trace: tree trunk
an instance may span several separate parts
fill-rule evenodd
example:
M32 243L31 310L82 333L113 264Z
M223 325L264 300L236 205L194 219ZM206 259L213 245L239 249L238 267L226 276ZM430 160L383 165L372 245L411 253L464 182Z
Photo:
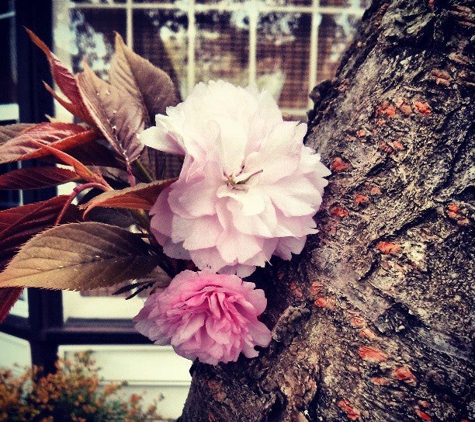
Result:
M316 148L332 171L323 206L316 217L320 233L310 238L304 252L289 263L273 259L272 266L259 272L253 279L266 293L269 301L264 322L273 328L273 342L257 359L241 359L235 364L213 366L196 364L192 367L193 382L180 422L221 421L475 421L473 340L474 336L474 195L475 93L474 50L475 16L474 1L402 0L377 0L364 15L357 41L350 47L335 79L318 85L311 94L316 106L311 113L307 143Z

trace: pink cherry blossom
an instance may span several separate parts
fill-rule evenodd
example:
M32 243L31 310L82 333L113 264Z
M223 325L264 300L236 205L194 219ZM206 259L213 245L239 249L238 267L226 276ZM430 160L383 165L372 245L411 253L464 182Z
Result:
M254 346L268 347L271 339L270 330L256 318L265 310L267 303L263 290L255 289L255 284L243 281L235 275L215 274L208 270L197 272L186 270L177 275L165 290L151 294L147 299L143 308L134 319L138 331L160 345L172 345L177 354L192 360L198 358L201 362L215 365L220 362L236 361L241 352L248 358L256 357L258 353Z
M184 163L178 180L161 193L151 211L151 229L166 254L172 258L191 259L200 269L209 268L216 272L231 273L244 277L252 273L257 266L264 266L273 254L287 260L302 251L307 235L317 233L313 217L319 208L330 171L320 162L320 156L302 142L308 126L299 122L284 121L276 103L269 93L236 87L229 83L219 81L198 84L186 100L175 107L169 107L166 115L156 115L156 126L143 131L140 138L146 145L165 152L184 155Z

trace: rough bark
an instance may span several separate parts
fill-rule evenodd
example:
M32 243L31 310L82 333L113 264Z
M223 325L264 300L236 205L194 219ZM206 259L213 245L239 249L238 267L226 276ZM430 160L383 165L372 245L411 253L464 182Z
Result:
M192 367L193 381L181 421L422 421L475 421L474 366L474 207L475 82L474 61L475 10L473 1L401 0L378 0L364 15L359 37L346 54L336 78L314 88L315 109L311 113L307 142L321 152L323 160L333 171L323 206L317 217L320 233L309 239L305 252L290 263L274 260L272 266L256 275L254 280L265 290L270 302L264 321L274 328L272 345L256 359L241 359L235 364L213 366L197 364Z

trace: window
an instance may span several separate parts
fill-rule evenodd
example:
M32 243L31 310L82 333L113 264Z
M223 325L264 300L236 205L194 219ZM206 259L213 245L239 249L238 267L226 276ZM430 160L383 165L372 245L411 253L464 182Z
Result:
M15 123L18 119L17 90L16 50L15 33L15 13L13 0L0 2L0 33L1 39L7 41L1 43L0 50L2 59L0 63L0 120L2 124Z
M76 72L81 66L81 60L86 56L92 68L100 73L105 72L113 50L113 31L118 31L135 51L166 71L173 77L183 99L197 82L213 79L224 79L240 85L255 83L261 89L266 88L274 95L283 111L303 118L311 105L307 95L317 82L332 76L343 52L354 34L356 24L369 0L233 0L115 0L79 0L68 2L56 0L55 49L65 53L62 57L69 60Z

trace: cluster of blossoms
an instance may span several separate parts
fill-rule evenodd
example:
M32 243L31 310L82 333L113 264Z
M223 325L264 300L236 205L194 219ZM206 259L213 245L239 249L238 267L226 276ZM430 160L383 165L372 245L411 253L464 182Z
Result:
M302 251L307 235L317 233L313 217L320 205L329 170L320 162L320 156L302 142L308 126L297 122L284 121L276 103L270 94L250 88L244 89L222 81L198 84L184 102L167 109L167 115L156 115L156 126L146 130L139 136L144 144L161 151L184 156L184 161L179 178L161 193L151 211L151 230L166 254L172 258L191 260L201 271L196 273L188 271L179 274L164 291L152 294L147 300L143 309L135 318L137 330L159 344L171 344L178 354L207 363L236 361L241 351L247 358L256 356L255 346L267 347L270 341L270 331L257 318L266 308L265 293L239 278L251 275L257 266L262 267L275 255L287 260Z

